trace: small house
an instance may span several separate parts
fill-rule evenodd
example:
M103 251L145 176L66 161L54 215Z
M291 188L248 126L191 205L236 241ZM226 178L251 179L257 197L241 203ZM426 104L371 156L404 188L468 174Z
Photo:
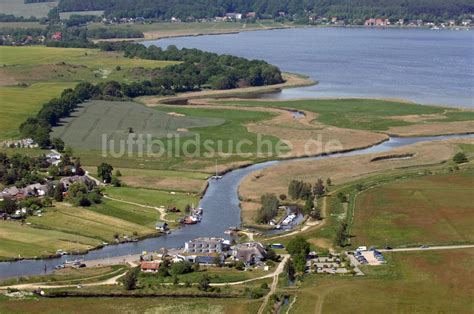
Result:
M142 261L140 265L140 268L142 272L157 272L160 266L161 262L159 261Z

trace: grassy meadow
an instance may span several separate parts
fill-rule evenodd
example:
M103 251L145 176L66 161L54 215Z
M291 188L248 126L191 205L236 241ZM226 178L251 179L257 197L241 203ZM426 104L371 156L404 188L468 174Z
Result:
M40 46L24 47L14 47L0 46L0 64L4 67L0 67L0 109L2 113L0 120L0 140L10 139L19 137L18 126L29 116L33 116L40 108L42 104L55 97L59 96L64 89L72 87L81 81L99 82L111 80L124 81L131 81L144 78L133 72L133 68L138 67L153 68L166 66L175 62L134 59L123 58L120 53L112 52L103 52L95 49L53 48Z
M384 253L389 263L383 266L366 267L362 270L369 276L359 277L307 276L300 288L286 291L297 295L296 301L292 309L292 313L305 313L309 312L324 313L354 313L354 311L365 313L470 313L474 305L472 297L473 283L471 279L474 250L470 249L460 250L430 251L420 252Z
M40 108L41 105L51 99L60 95L64 89L72 87L76 84L70 82L46 82L42 83L37 83L28 87L10 86L0 86L0 107L1 111L0 120L0 140L16 138L20 136L18 129L19 125L23 122L30 116L34 115Z
M397 181L370 189L358 195L355 205L354 224L351 233L353 237L350 241L355 245L382 246L386 244L394 247L407 245L436 244L471 243L474 239L471 229L474 222L474 195L471 190L474 185L474 168L465 171L439 175L434 175Z

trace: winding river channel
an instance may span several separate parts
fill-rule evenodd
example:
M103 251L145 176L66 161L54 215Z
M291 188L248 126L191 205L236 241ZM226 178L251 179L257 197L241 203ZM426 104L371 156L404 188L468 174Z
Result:
M283 163L317 160L374 153L387 152L399 147L421 142L426 142L456 138L474 138L474 134L468 135L459 135L428 137L400 138L392 137L387 141L368 148L355 150L343 153L336 153L322 156L263 162L229 172L223 176L221 180L209 182L209 187L199 205L205 210L202 222L196 225L186 226L167 235L159 237L146 239L138 242L107 246L80 256L64 256L60 258L41 260L23 260L12 262L0 262L0 278L31 275L44 273L45 265L49 273L55 266L68 260L77 259L92 260L103 259L107 263L107 258L141 253L143 251L157 251L162 248L176 248L183 247L185 241L204 236L225 237L224 231L230 227L239 226L241 222L238 192L239 183L248 175L254 171L259 170Z

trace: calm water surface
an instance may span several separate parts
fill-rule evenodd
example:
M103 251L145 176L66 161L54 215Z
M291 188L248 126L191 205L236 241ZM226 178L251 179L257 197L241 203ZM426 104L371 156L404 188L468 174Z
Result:
M474 31L436 31L424 29L377 29L355 28L306 28L265 31L245 32L238 34L174 38L145 42L146 45L154 44L165 47L172 44L182 47L197 48L209 51L232 54L248 58L263 59L278 66L284 71L304 74L319 82L319 85L303 88L289 89L277 94L268 95L264 97L277 98L325 97L354 97L399 98L426 104L441 104L453 106L474 108Z

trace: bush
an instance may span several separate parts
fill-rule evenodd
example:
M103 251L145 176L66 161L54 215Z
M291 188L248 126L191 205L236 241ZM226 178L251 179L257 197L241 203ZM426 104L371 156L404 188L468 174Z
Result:
M128 271L124 277L123 276L123 281L124 289L128 291L133 290L137 287L136 286L139 270L140 271L139 267L135 267Z
M463 152L458 152L458 153L454 155L453 160L455 163L459 164L468 162L468 160L466 156Z
M173 263L170 268L170 270L171 274L176 275L184 274L188 273L193 272L193 264L187 261L181 261L179 262Z
M245 264L244 262L239 260L239 262L238 260L235 264L235 268L238 270L242 270L241 271L245 269Z
M310 250L310 245L308 241L307 243L307 240L300 236L296 236L291 240L288 243L286 248L289 253L294 256L297 255L302 254L306 255L308 254Z

